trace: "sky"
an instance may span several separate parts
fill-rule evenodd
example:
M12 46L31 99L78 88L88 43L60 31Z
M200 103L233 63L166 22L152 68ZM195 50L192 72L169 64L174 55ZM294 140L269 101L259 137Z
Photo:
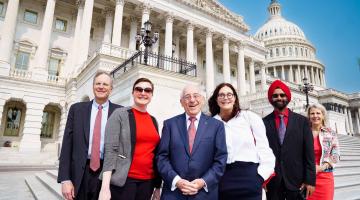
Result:
M345 0L341 1L337 0L277 0L281 5L281 11L282 15L285 19L298 25L303 31L307 39L313 44L316 49L316 58L325 65L325 70L326 84L328 88L332 88L349 94L350 93L360 92L360 0ZM259 28L268 20L268 14L267 8L272 0L219 0L220 3L232 11L244 17L245 23L250 26L250 34L254 35Z

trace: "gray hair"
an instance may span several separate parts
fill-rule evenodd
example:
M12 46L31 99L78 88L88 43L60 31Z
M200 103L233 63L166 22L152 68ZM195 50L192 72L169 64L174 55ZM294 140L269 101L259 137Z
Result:
M312 108L319 109L322 113L324 117L323 122L324 127L326 125L328 121L327 116L328 118L326 109L322 104L316 103L313 104L311 104L307 109L307 117L310 118L310 111Z
M111 75L109 75L111 74L107 72L102 70L98 70L98 72L97 70L93 79L93 85L95 84L95 80L98 76L103 75L105 75L109 77L110 79L110 84L112 89L113 87L113 79Z
M191 88L195 89L198 93L204 97L204 95L200 88L198 87L200 86L190 84L188 85L186 85L182 90L182 91L180 95L180 99L182 99L185 95L186 90L190 88Z

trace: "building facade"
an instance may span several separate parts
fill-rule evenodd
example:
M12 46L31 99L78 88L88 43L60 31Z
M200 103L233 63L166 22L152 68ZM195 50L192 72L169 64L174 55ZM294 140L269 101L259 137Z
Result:
M281 5L274 0L269 6L269 21L253 36L248 34L249 28L242 17L232 12L215 0L45 0L0 0L0 114L0 144L15 146L21 152L54 151L61 142L68 110L73 103L92 99L92 78L98 69L112 71L121 64L132 59L131 66L124 65L115 76L113 93L110 98L113 102L125 105L131 105L131 85L138 77L147 77L155 82L154 98L148 110L161 121L183 111L179 103L180 90L188 83L200 85L206 96L210 95L217 84L223 82L231 82L239 91L241 103L263 116L272 111L266 97L267 86L275 79L283 79L293 89L294 99L289 106L296 111L304 111L305 96L298 88L306 76L316 89L310 94L310 102L319 102L325 105L329 111L330 126L342 134L359 134L360 93L348 95L335 90L326 88L325 67L316 57L315 47L306 39L305 35L299 27L281 17ZM136 52L142 49L142 45L138 45L135 38L146 21L152 21L152 32L159 32L159 39L150 50L146 64L142 63L143 58ZM185 66L195 66L190 69Z

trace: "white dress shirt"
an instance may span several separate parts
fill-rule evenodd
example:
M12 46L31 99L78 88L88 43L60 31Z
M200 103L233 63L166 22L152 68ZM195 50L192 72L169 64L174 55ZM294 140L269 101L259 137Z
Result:
M225 128L226 142L228 154L227 164L233 163L237 161L259 163L258 170L258 174L266 181L274 171L275 163L275 157L269 145L264 124L261 118L253 112L242 110L239 114L228 121L227 122L223 121L219 115L213 117L223 122Z

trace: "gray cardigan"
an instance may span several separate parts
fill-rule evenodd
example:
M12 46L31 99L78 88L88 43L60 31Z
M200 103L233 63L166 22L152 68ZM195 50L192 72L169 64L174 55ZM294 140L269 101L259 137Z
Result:
M136 140L136 124L134 115L130 106L125 108L119 108L114 111L108 120L106 126L105 134L104 155L104 162L102 172L100 176L101 180L103 172L108 171L112 171L112 174L110 184L121 187L125 184L133 157ZM156 164L154 169L156 176L156 186L160 186L161 182L161 178L157 175ZM159 129L155 118L151 116L156 129Z

